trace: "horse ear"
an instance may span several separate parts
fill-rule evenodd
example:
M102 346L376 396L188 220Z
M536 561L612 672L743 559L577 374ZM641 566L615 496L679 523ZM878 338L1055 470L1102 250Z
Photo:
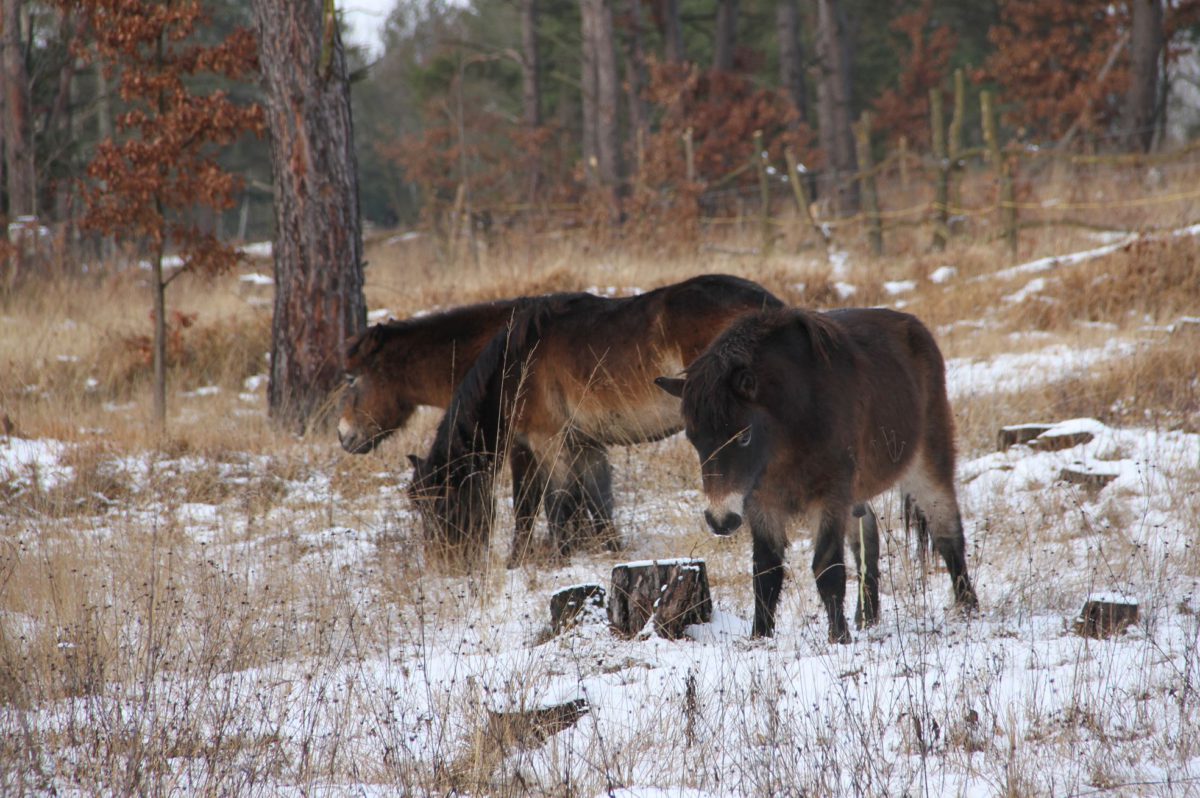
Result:
M407 456L414 469L420 469L423 461L421 459L418 455L409 453Z
M736 373L733 378L733 388L736 394L748 401L754 401L757 395L758 385L757 378L753 372L748 369L744 368Z
M660 376L655 379L654 383L663 390L669 394L681 399L685 381L683 378L672 378Z

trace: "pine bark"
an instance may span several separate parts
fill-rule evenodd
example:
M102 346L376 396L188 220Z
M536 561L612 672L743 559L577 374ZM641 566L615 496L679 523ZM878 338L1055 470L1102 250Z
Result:
M797 112L798 121L808 123L808 98L804 70L804 54L800 34L799 13L796 0L779 0L776 19L779 38L780 68L780 84Z
M684 48L679 4L680 0L659 0L655 8L661 11L662 23L660 27L663 35L667 60L671 63L682 63L685 59L685 52Z
M271 141L276 231L274 240L275 294L268 400L270 415L277 424L300 432L308 429L341 375L347 340L366 327L361 231L346 59L330 0L253 0L252 5L259 42L259 56L265 91L264 102Z
M823 187L833 194L835 208L839 214L851 214L857 211L859 204L857 185L852 178L857 169L857 165L852 128L852 104L849 49L844 10L837 0L817 0L817 55L820 71L818 86L818 107L821 146L825 152L829 179Z
M738 0L718 0L715 32L713 68L719 71L732 71L734 66L734 50L736 45L738 10Z
M598 179L598 144L597 140L598 94L596 61L595 4L592 0L580 0L581 38L581 87L582 129L581 144L586 176L589 183L594 186Z
M1130 43L1131 57L1130 83L1125 98L1125 111L1126 147L1147 152L1152 146L1158 113L1159 79L1159 62L1163 45L1163 13L1162 0L1131 0L1132 12L1132 22Z
M4 137L8 191L8 212L10 219L36 213L36 200L30 112L29 79L25 64L21 33L21 20L22 0L0 0L0 44L3 48Z
M521 0L522 54L522 87L523 125L531 135L542 125L541 83L540 79L541 61L537 35L539 20L538 0ZM536 201L541 181L539 159L535 156L531 158L528 186L529 202Z

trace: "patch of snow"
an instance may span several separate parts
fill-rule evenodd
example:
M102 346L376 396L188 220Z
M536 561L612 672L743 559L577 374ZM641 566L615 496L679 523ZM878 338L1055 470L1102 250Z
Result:
M834 284L835 290L840 299L846 300L857 292L857 287L849 283L839 281Z
M1019 303L1025 301L1028 297L1041 292L1045 289L1047 282L1044 278L1034 278L1018 291L1003 297L1004 301L1012 303Z
M929 276L929 280L936 284L945 284L958 275L958 268L948 265L944 265L934 270Z
M198 398L218 395L221 391L220 386L209 385L200 387L194 390L180 393L180 396L184 398Z
M275 284L273 278L267 275L259 273L250 273L239 276L239 281L254 286L271 286Z
M901 281L884 281L883 286L886 293L893 296L914 290L917 286L916 280L903 280Z
M269 380L268 374L257 374L246 378L243 382L243 389L248 392L255 392L265 388Z
M74 469L61 465L60 460L68 448L61 441L46 439L27 439L9 436L0 439L0 481L20 486L34 486L39 490L49 490L73 477Z
M269 241L263 241L246 244L239 248L239 252L247 256L254 258L271 258L273 254L273 244Z
M393 318L391 311L385 307L368 312L368 322L374 324L387 322Z
M830 250L828 253L828 259L833 277L838 278L845 277L848 273L848 265L849 255L848 251L842 250Z

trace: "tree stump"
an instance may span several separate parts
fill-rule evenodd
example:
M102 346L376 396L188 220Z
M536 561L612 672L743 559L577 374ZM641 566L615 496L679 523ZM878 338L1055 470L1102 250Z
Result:
M1058 433L1049 432L1041 434L1029 442L1030 446L1036 450L1045 452L1065 450L1081 444L1088 443L1094 439L1093 432L1081 430Z
M581 620L604 609L606 592L600 584L588 583L564 588L551 595L550 602L551 628L555 635L575 625Z
M1003 451L1012 446L1019 444L1028 443L1053 427L1049 424L1029 423L1004 426L998 431L997 442L998 450Z
M636 636L651 619L657 634L668 639L678 639L687 625L708 622L712 616L712 605L704 560L685 558L669 560L632 562L618 565L613 568L608 610L609 621L615 632L626 637Z
M1095 465L1075 464L1071 466L1062 468L1059 474L1060 479L1068 483L1080 485L1086 488L1101 489L1119 475L1119 470Z
M1107 638L1123 632L1129 625L1138 621L1138 604L1136 599L1120 595L1100 595L1090 597L1084 604L1075 625L1076 632L1084 637Z

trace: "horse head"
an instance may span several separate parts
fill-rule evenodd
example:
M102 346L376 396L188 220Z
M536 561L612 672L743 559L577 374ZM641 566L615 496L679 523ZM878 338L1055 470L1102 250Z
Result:
M342 449L354 454L363 454L371 451L396 430L402 428L414 411L416 405L401 398L400 393L393 389L388 368L388 359L383 353L383 337L384 325L375 325L351 341L347 349L344 390L337 430Z

